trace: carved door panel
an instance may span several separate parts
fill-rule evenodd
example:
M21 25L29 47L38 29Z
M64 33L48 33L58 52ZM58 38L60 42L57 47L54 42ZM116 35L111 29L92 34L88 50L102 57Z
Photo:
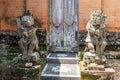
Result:
M77 26L78 26L77 13L77 0L50 0L50 26L49 31L50 39L49 37L50 41L50 47L53 52L56 51L61 51L65 52L67 51L72 52L76 52L78 50L77 39L77 29L78 31Z

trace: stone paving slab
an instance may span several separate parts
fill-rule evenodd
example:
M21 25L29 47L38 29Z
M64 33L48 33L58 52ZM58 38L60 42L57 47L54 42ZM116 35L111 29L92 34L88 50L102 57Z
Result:
M47 59L48 63L55 63L68 64L78 64L78 60L79 60L77 56L77 53L49 53L49 56L48 54Z
M79 73L80 70L78 64L61 64L47 63L41 74L41 79L44 80L80 80L80 71Z

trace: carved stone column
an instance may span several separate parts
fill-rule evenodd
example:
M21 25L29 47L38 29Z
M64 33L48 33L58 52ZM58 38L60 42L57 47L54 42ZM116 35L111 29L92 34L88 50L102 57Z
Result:
M50 29L49 33L50 31L50 46L53 52L54 51L77 51L77 39L78 23L78 15L77 10L78 12L77 8L78 10L78 4L77 0L50 0L50 26L49 31Z

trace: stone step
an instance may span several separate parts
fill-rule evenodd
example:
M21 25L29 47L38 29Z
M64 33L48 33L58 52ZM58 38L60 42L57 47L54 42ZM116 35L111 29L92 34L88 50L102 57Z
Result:
M80 70L78 64L59 64L51 63L47 63L43 70L41 74L41 79L44 80L80 80Z
M78 58L77 54L75 53L49 53L49 56L48 54L47 59L48 63L54 63L67 64L78 64L79 59Z
M116 71L112 68L105 68L105 70L104 71L100 70L90 70L84 69L87 67L83 68L85 67L81 68L81 76L86 76L84 75L89 76L91 75L91 77L92 78L92 76L96 75L97 76L102 76L98 79L96 80L114 80L114 78L116 75ZM86 80L88 80L87 78L88 78L90 77L86 77L86 78ZM93 79L89 79L90 80L91 80Z

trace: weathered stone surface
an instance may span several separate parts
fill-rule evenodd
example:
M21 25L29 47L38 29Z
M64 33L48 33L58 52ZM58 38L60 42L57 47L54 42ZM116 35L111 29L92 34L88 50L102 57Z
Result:
M93 54L89 52L85 52L83 58L83 60L86 65L86 66L92 63L95 63L100 65L104 65L106 68L107 63L106 65L107 61L106 63L107 60L105 56L106 55Z
M47 57L47 61L50 63L55 63L68 64L77 64L79 59L78 58L76 53L50 53Z
M50 0L50 26L49 30L50 38L49 36L50 40L50 47L51 51L60 51L73 52L77 52L78 48L77 40L78 24L77 9L78 5L77 7L78 2L77 1L79 0L68 0L70 1L62 0Z
M10 64L11 73L13 77L26 78L34 78L38 77L38 76L40 72L40 57L42 57L42 56L39 50L38 41L37 37L36 32L38 28L34 23L34 19L32 15L30 13L28 9L27 11L25 10L21 16L17 17L17 24L20 40L18 42L19 46L21 50L22 54L19 55L17 59ZM36 50L38 52L33 52Z
M47 57L48 62L44 68L41 74L41 79L44 80L80 80L80 70L78 64L78 58L76 53L50 53Z
M105 30L106 24L106 17L102 12L98 11L95 11L91 14L90 19L87 25L86 24L87 35L85 40L86 44L85 53L83 59L84 63L83 64L85 63L86 65L81 68L81 70L82 74L86 73L87 74L100 76L100 78L96 80L107 80L107 79L109 76L112 80L113 76L114 74L115 76L115 70L111 68L106 68L109 67L107 63L106 58L104 54L105 49L107 44L106 39L106 34Z
M41 76L42 80L80 80L80 74L79 69L80 71L78 64L59 64L51 63L47 63L47 64L41 74Z
M94 63L96 61L95 56L96 58L96 54L93 54L89 52L85 52L84 57L83 55L83 60L86 65L91 64L89 63Z
M105 68L105 71L101 71L91 70L87 70L81 69L82 75L84 72L84 74L89 75L93 75L102 76L97 80L104 80L105 79L110 80L110 79L113 80L114 76L115 78L115 73L116 73L114 69L112 68ZM107 79L108 77L109 79Z
M12 75L14 79L14 77L23 78L34 78L38 77L38 76L40 72L40 65L36 65L34 66L24 68L18 67L17 67L13 69L12 70Z
M92 64L88 65L88 70L92 70L101 71L105 71L104 65L97 65Z

